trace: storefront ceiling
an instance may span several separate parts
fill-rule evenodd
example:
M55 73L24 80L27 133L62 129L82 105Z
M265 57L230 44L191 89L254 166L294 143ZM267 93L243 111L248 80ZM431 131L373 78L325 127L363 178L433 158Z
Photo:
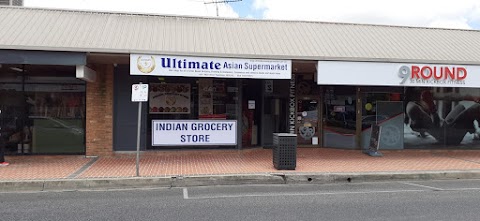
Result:
M257 20L188 17L136 14L25 8L21 7L0 7L0 29L2 33L0 40L0 49L42 50L51 51L74 51L78 52L127 54L134 53L226 57L286 59L299 60L334 60L400 62L464 64L480 64L480 31L405 27L314 22Z
M292 71L294 74L297 73L316 73L316 70L317 62L305 61L293 61L292 64Z
M130 58L131 57L127 54L114 54L96 53L92 53L87 56L87 63L102 64L129 64Z
M19 75L23 73L29 76L50 76L53 74L60 76L74 76L75 72L75 66L66 66L44 65L28 65L8 64L0 64L0 75L10 74Z

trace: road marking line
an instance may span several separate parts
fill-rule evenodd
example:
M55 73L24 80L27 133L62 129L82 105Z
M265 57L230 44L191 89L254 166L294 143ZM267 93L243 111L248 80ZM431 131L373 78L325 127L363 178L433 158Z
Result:
M400 183L412 186L421 187L433 190L439 191L443 191L445 190L440 188L424 185L414 183L406 182L398 182Z
M0 191L0 194L32 194L39 193L43 194L54 193L60 193L83 192L104 192L127 191L141 191L164 190L172 190L167 187L146 187L144 188L132 188L110 189L89 189L67 190L54 190L32 191ZM270 196L290 196L288 195L296 196L323 195L346 194L353 193L351 194L372 193L388 193L411 192L425 192L429 190L398 190L394 191L376 191L354 192L349 192L327 193L314 193L310 192L301 194L302 193L294 194L281 194L277 195L273 194L243 195L247 197L249 196L253 197ZM480 190L480 188L451 188L447 189L440 189L443 191L475 191ZM210 197L188 197L188 190L183 190L186 192L188 199L193 199L212 198ZM230 195L226 195L226 197L242 197L240 196ZM222 198L220 197L212 197L215 198Z
M82 192L106 192L127 191L142 191L163 190L168 190L171 188L165 187L143 187L139 188L135 187L130 187L132 188L117 188L109 189L105 188L105 189L101 188L95 189L75 189L55 190L49 190L29 191L6 191L4 192L0 191L0 194L22 194L43 193L61 193Z
M444 191L469 191L476 190L480 190L480 188L454 188L452 189L444 189Z
M183 195L184 199L189 199L188 192L187 188L183 188Z
M294 193L266 194L257 194L235 195L225 195L215 196L195 197L191 197L187 199L211 199L232 198L253 197L271 197L292 196L310 196L317 195L315 196L322 195L332 195L353 194L361 194L382 193L392 193L413 192L425 192L428 190L394 190L390 191L370 191L348 192L333 192L311 193Z

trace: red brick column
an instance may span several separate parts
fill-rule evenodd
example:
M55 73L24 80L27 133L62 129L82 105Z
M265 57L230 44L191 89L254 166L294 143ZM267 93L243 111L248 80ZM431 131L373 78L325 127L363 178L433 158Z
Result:
M113 154L113 74L113 65L97 65L92 68L97 72L97 78L95 83L87 82L86 93L86 156L107 156Z

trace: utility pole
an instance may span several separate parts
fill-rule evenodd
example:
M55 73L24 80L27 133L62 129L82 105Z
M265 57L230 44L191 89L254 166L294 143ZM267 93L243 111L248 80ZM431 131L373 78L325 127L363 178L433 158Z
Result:
M216 8L216 15L218 18L219 14L218 7L218 3L224 3L239 2L243 0L213 0L215 1L208 2L204 2L204 4L215 4Z

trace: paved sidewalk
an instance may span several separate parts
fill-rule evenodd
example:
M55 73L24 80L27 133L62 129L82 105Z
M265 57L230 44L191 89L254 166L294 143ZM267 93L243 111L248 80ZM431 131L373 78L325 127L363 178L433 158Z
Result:
M269 174L275 173L296 174L355 173L376 173L381 172L385 173L439 171L480 171L480 150L416 150L382 151L384 157L370 157L364 154L359 150L351 150L299 148L297 158L297 167L295 171L283 170L276 170L272 164L272 150L264 149L236 150L209 150L187 151L164 151L146 152L141 155L140 172L141 177L159 177L212 175ZM86 158L82 156L7 156L10 166L0 168L0 181L38 180L55 179L87 179L110 178L127 178L135 176L135 154L118 154L112 157Z

